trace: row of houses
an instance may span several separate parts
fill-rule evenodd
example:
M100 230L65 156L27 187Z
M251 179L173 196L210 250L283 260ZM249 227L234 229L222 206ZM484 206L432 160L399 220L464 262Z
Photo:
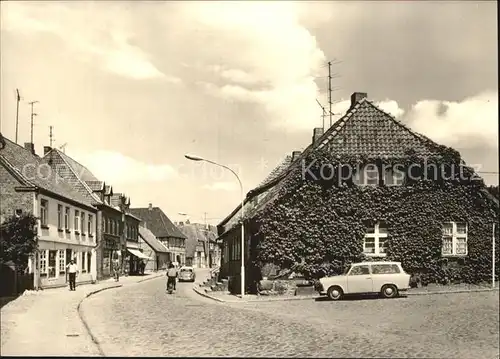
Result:
M113 262L118 261L125 272L132 274L139 272L143 261L148 270L164 269L170 261L182 265L186 263L186 237L159 207L131 208L131 200L124 193L115 191L112 185L96 177L89 169L58 149L45 146L43 156L36 155L33 143L26 143L23 147L2 136L0 159L1 198L0 215L1 223L10 216L33 212L39 219L37 227L39 252L28 263L29 272L33 274L35 288L55 287L66 284L66 267L70 260L75 260L81 273L78 277L78 282L88 282L110 278L113 274Z
M467 281L479 281L491 278L492 260L492 248L494 226L498 221L498 200L489 194L477 173L473 181L443 180L439 178L428 178L421 181L412 179L412 161L421 163L422 159L438 159L448 170L455 165L466 167L465 163L453 149L446 148L415 132L368 100L367 93L352 93L350 109L328 129L315 128L310 144L302 151L292 151L259 186L249 192L244 201L244 218L241 222L241 205L237 206L217 227L219 241L223 244L220 277L235 280L234 290L238 293L241 265L241 225L245 226L245 289L251 291L256 280L286 269L301 269L313 278L340 272L349 261L392 259L401 261L408 271L425 275L431 281L448 280L452 277ZM319 178L323 168L311 164L313 158L326 158L338 164L335 168L348 169L341 163L353 165L348 176L336 183L331 179L340 177ZM398 163L402 165L398 174L395 168Z

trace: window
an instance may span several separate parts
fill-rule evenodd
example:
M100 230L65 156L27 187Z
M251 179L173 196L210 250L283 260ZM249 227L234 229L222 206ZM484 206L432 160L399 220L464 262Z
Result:
M85 234L85 213L83 212L81 213L81 217L80 221L81 223L80 227L82 234Z
M47 227L48 215L48 201L44 199L41 199L40 210L40 218L42 227Z
M109 227L108 220L109 222L108 218L104 218L104 232L107 233L108 233L108 229Z
M56 274L56 265L57 265L56 261L56 257L58 253L59 252L55 250L51 250L49 251L48 268L48 277L51 278L55 278Z
M90 213L88 216L88 225L87 232L89 236L93 235L93 217Z
M82 273L84 273L86 272L87 258L87 252L82 252L81 255L81 269Z
M47 274L47 251L45 250L41 250L40 253L39 257L40 261L40 275L42 276L46 276Z
M400 269L399 269L398 265L394 264L371 264L372 274L396 274L400 273Z
M87 270L89 274L91 271L91 262L92 254L91 252L87 252Z
M75 232L79 232L80 230L80 214L78 210L75 210L74 219L74 228Z
M375 186L379 184L379 170L377 166L373 164L369 164L359 169L354 175L353 182L358 185L366 185Z
M16 209L15 211L15 215L16 217L20 217L21 216L23 212L22 209Z
M62 229L63 217L63 206L60 204L58 204L58 229Z
M66 254L65 250L59 250L59 274L63 274L65 273L66 263L65 254Z
M387 226L382 222L377 222L374 227L368 226L366 228L366 232L363 245L363 253L369 256L386 256Z
M403 185L405 177L405 173L399 169L397 168L385 168L384 175L384 185L389 186L399 186Z
M442 231L442 255L446 256L449 255L467 255L467 224L465 223L448 222L448 223L443 224Z
M66 264L67 266L72 258L72 250L70 249L66 249L66 254L65 258L66 260Z
M71 208L67 207L65 209L65 228L68 232L70 228L70 226L69 228L70 218L70 209Z
M350 271L349 275L369 275L370 273L369 266L367 265L358 265L360 266L356 266L352 267L351 271Z

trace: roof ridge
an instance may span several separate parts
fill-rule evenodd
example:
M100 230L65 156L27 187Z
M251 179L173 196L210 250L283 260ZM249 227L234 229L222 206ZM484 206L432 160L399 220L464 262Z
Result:
M74 174L77 179L83 186L88 192L92 198L98 202L100 204L104 202L90 189L90 188L76 173L65 157L67 157L64 153L55 149L57 154L64 154L64 156L60 156L60 157L69 168L72 173ZM50 152L50 150L48 154L47 152L47 156Z

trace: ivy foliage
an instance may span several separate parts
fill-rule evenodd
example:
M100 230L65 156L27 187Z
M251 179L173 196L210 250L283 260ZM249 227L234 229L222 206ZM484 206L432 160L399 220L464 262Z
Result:
M37 251L38 245L38 237L35 229L37 225L37 219L32 213L24 213L19 216L13 215L7 218L0 226L0 262L2 263L13 262L15 265L18 271L23 272L26 268L28 263L29 257Z
M252 261L260 267L267 262L300 272L310 279L342 273L348 264L367 259L363 253L363 241L366 227L373 227L376 222L385 221L388 231L385 260L401 261L406 272L425 277L424 281L446 283L451 281L480 282L491 278L492 250L492 224L498 222L498 206L483 193L485 186L483 181L476 177L472 169L464 166L459 154L453 149L440 147L434 156L424 158L409 149L403 158L395 159L335 156L322 149L311 153L282 183L276 200L268 205L255 219L256 229L254 235L258 242ZM353 175L357 168L367 164L375 164L380 168L396 168L406 174L405 184L401 186L356 186L353 182ZM451 221L468 223L468 255L461 258L447 258L442 256L442 223Z

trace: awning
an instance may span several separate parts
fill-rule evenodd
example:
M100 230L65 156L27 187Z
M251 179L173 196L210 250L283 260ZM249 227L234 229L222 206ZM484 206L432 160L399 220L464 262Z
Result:
M129 252L139 258L144 259L151 259L151 258L143 254L143 253L136 249L127 249L128 251Z

